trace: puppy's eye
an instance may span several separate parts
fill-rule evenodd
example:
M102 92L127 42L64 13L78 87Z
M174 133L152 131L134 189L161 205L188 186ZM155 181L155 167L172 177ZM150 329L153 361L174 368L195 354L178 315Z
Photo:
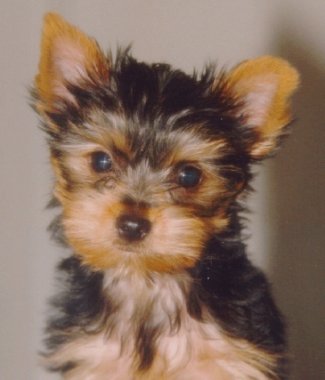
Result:
M93 152L91 156L91 165L94 171L98 172L99 173L106 172L110 170L112 166L112 161L110 156L106 153L101 151L96 151L98 152Z
M201 170L194 166L190 165L186 165L181 167L178 173L178 177L177 180L179 184L180 185L185 188L189 188L194 187L200 183L201 177L202 175Z

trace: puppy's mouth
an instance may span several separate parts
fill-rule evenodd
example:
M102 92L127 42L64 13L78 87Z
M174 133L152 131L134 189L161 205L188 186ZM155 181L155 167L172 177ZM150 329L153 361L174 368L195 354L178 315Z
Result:
M124 254L129 255L127 254L134 255L140 255L147 254L148 252L148 248L147 248L145 243L141 242L129 243L118 240L120 241L116 241L114 245L117 250Z

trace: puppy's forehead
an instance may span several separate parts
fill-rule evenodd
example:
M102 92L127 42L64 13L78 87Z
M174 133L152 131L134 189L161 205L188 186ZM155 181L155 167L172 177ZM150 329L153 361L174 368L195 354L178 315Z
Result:
M208 134L202 125L198 124L188 125L175 128L174 120L168 119L157 119L153 122L126 119L123 115L99 112L94 112L89 123L89 130L96 142L106 148L117 151L127 157L129 161L135 164L144 159L149 162L151 166L171 165L183 161L190 161L213 160L221 156L226 145L226 140L221 137L212 136Z

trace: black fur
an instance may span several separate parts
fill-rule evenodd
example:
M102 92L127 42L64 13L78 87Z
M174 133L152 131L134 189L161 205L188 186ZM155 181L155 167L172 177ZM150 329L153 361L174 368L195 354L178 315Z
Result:
M77 257L72 256L63 260L58 267L59 272L61 275L59 278L60 285L63 289L58 296L54 297L51 302L52 307L56 310L57 315L49 321L48 331L51 335L47 341L48 348L52 350L63 343L68 339L64 331L73 327L77 327L81 331L86 331L90 322L96 320L102 313L104 308L108 306L106 299L102 296L102 290L103 274L99 272L94 272L82 265Z

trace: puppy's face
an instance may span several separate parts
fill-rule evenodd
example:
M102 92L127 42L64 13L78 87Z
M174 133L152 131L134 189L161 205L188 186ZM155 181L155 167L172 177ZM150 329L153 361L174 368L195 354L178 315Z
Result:
M236 198L245 188L250 176L249 164L266 156L274 149L278 137L290 120L288 109L288 98L297 85L297 74L285 61L268 57L245 62L230 72L216 78L210 69L200 77L190 77L165 65L147 65L137 62L126 53L122 53L113 63L111 58L105 56L94 41L56 15L50 14L45 21L39 74L36 78L35 93L35 106L42 117L49 139L53 167L56 175L55 197L63 207L62 222L65 238L86 264L100 270L115 267L131 267L144 271L170 272L194 266L210 236L224 232L231 222L231 208Z
M224 157L227 142L221 138L209 138L195 126L178 129L164 123L164 128L154 133L149 132L152 126L140 126L120 115L108 116L104 112L96 111L88 119L86 125L75 127L81 134L71 136L71 141L65 139L64 145L59 145L59 152L52 159L58 178L56 189L56 195L63 207L63 222L65 234L75 251L82 256L86 263L101 269L121 264L126 265L132 264L149 270L168 271L191 266L196 262L209 233L225 229L228 222L225 210L229 195L228 183L216 161Z

